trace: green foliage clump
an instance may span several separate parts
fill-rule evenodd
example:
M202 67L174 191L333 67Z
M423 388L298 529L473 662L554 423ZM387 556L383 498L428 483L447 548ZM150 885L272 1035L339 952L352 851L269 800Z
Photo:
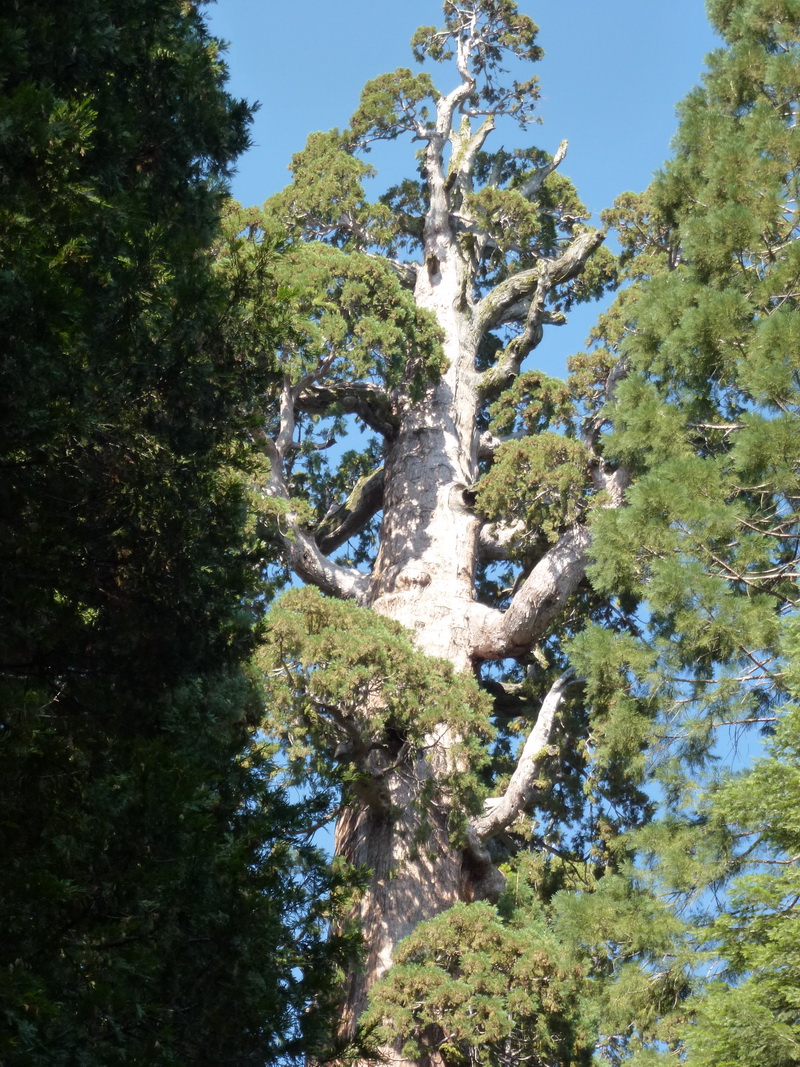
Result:
M629 507L595 516L594 581L602 590L621 589L647 598L664 675L676 679L662 688L663 701L681 699L681 708L715 716L732 696L729 676L747 678L723 718L745 718L785 699L775 654L784 614L797 604L794 538L799 471L796 444L798 393L794 365L797 289L796 193L798 158L787 116L793 108L798 66L797 21L785 5L741 3L710 6L730 45L711 56L706 82L683 102L675 157L644 195L623 197L608 219L621 227L630 276L640 280L603 325L608 341L629 361L633 372L618 386L605 452L641 475L628 495ZM747 671L755 656L765 666L762 674Z
M258 660L269 695L269 727L288 740L287 756L298 780L307 779L309 770L324 777L338 774L357 786L364 773L356 770L368 752L379 753L388 765L412 761L439 732L447 730L454 739L452 766L438 778L439 786L453 796L455 809L463 813L476 811L481 791L477 773L485 760L484 746L491 735L489 721L491 702L469 676L457 674L447 661L433 659L417 651L408 632L399 624L353 604L326 598L310 587L287 592L271 607Z
M524 1060L542 1067L547 1063L587 1064L593 1035L580 1016L581 987L585 972L580 962L565 952L539 905L517 910L511 921L504 921L497 909L483 901L470 904L459 904L420 926L398 946L393 967L374 987L362 1026L367 1040L385 1044L400 1037L404 1056L414 1059L437 1052L448 1067L470 1063L508 1065Z
M517 376L511 384L490 407L491 429L498 434L506 434L522 429L529 435L535 435L543 431L560 428L574 431L575 410L573 395L569 384L536 371L528 371Z
M352 224L365 233L388 222L385 210L368 203L364 189L364 180L374 176L375 169L354 154L350 132L334 129L327 132L315 132L309 135L304 150L293 157L291 168L293 175L293 183L267 202L268 214L277 219L289 235L310 228L319 236L329 238L334 245L362 247L364 242L355 240L351 232Z
M29 687L20 697L4 685L3 798L2 950L0 1055L6 1064L129 1063L263 1063L279 1056L295 1057L322 1038L321 1015L330 1007L333 958L325 942L334 901L324 859L304 841L308 814L301 804L288 802L277 780L270 750L255 740L242 718L255 720L261 705L257 688L234 669L189 680L158 698L119 694L87 678L78 693L66 685L57 703ZM314 1014L304 1014L312 995L320 1001ZM339 958L345 942L337 939L330 947Z
M591 484L587 451L581 443L553 433L541 432L537 435L506 443L499 449L492 468L481 481L477 498L478 508L487 519L521 520L527 529L540 530L549 543L555 542L566 527L580 518L586 509Z
M663 900L686 925L674 929L672 955L691 980L681 993L677 1014L662 1003L663 1028L651 1030L649 1056L701 1065L798 1063L796 940L792 915L797 900L795 827L797 618L800 381L797 374L798 262L798 186L800 167L795 120L800 82L800 13L796 4L769 0L713 0L708 10L726 45L710 57L705 82L682 103L674 156L644 194L622 197L606 219L620 229L626 273L634 282L594 335L630 369L616 390L604 452L639 476L627 494L628 507L594 515L591 577L598 590L642 603L641 632L611 641L592 628L573 647L589 693L611 719L626 702L650 721L649 752L641 767L663 805L661 818L627 836L635 880ZM646 988L656 963L644 955L640 977L628 968L618 974L616 994L633 1016L628 983ZM756 729L768 732L764 755L745 774L720 773L720 756L732 750L744 762L759 749ZM616 1063L620 1049L602 1055Z
M800 980L800 945L794 915L800 887L796 857L800 848L800 712L794 704L786 710L772 737L765 743L765 753L745 772L730 779L708 799L709 817L725 826L744 857L733 868L740 872L733 883L724 909L702 932L699 939L710 958L726 960L725 974L701 989L691 1006L696 1014L683 1032L690 1064L705 1067L725 1063L777 1065L800 1062L800 1027L797 1020L797 991Z
M369 380L391 389L408 380L417 397L427 383L437 378L446 365L441 350L441 333L432 316L415 305L412 295L402 288L386 262L354 252L348 254L325 244L298 243L287 249L276 266L278 283L283 283L290 295L295 327L285 353L285 367L296 381L321 367L326 379L345 381Z
M595 1062L645 1064L660 1061L659 1052L675 1046L677 1029L687 1020L686 1000L691 986L691 959L688 953L675 953L685 929L684 924L658 896L638 882L635 870L622 865L619 874L606 873L580 893L563 889L553 898L554 932L583 962L586 969L585 997L589 1000L597 1029Z
M350 120L349 131L355 140L366 146L371 140L394 139L403 132L414 131L413 122L404 123L401 116L414 110L425 99L436 101L438 94L429 75L425 73L412 74L408 68L400 68L390 74L385 74L368 82L362 91L359 107ZM423 106L419 111L419 120L425 124L429 119L429 109Z

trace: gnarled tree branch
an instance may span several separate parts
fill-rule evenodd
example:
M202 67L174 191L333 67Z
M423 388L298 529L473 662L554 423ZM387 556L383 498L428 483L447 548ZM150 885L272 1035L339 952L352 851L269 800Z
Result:
M531 802L536 790L536 781L540 773L542 758L547 752L557 715L567 690L576 681L573 669L569 669L554 682L542 703L536 722L526 741L508 785L502 797L489 800L485 805L485 813L471 822L470 828L479 841L483 842L512 824Z
M511 558L511 550L526 530L525 524L519 519L516 523L510 524L497 523L485 524L480 531L479 540L479 550L481 558L484 562L493 561L502 561Z
M596 230L588 230L572 240L569 245L558 259L544 260L532 268L520 272L497 285L477 304L473 318L473 327L479 337L502 323L508 310L520 302L532 297L540 283L543 274L547 274L550 288L570 280L580 273L589 257L605 238L605 232Z
M503 351L497 363L482 374L480 381L480 392L486 397L499 393L511 379L519 374L522 362L526 357L542 340L545 314L545 302L552 287L549 270L544 263L531 299L522 331L512 339Z
M332 508L315 530L315 536L321 551L326 554L334 551L350 538L360 532L381 508L383 504L384 469L382 465L370 474L359 479L345 502Z
M366 602L369 578L354 568L348 568L334 563L324 556L313 537L303 529L294 513L289 508L279 521L279 532L293 569L302 580L314 585L326 594L342 599L354 599L359 603ZM290 502L290 493L284 475L284 458L292 442L294 423L294 406L301 388L306 386L308 379L292 387L287 379L282 390L280 426L276 439L265 438L263 448L270 462L270 477L267 492L268 496Z
M503 612L490 610L477 604L471 605L470 624L473 658L480 660L495 660L526 653L544 634L563 609L568 599L576 590L585 573L588 560L588 549L591 535L587 527L577 523L570 527L536 565L513 598L507 610Z
M322 385L312 385L302 391L297 398L295 404L297 410L310 414L322 415L329 414L335 409L337 413L356 415L372 429L386 437L393 437L399 425L399 421L393 413L390 398L377 386L368 382L341 382Z

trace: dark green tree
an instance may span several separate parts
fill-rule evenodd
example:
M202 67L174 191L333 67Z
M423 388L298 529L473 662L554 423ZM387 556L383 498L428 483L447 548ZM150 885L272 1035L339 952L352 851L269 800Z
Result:
M316 1024L304 1010L326 982L328 958L320 945L331 894L317 855L304 844L299 812L273 784L274 764L255 733L262 702L244 664L252 649L261 590L256 583L258 553L246 523L256 399L268 392L284 313L274 297L255 316L247 299L259 270L262 292L270 292L265 265L241 260L234 241L218 268L215 246L230 167L247 142L248 107L225 92L225 69L196 4L181 0L11 1L0 16L0 764L0 1062L13 1065L262 1064Z

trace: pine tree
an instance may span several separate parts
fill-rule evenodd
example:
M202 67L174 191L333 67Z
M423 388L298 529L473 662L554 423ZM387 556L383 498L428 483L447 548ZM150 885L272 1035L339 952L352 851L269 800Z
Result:
M0 1060L8 1065L264 1063L314 1024L304 1009L327 982L328 955L322 944L331 885L300 827L308 815L273 783L274 761L257 736L260 696L244 664L254 645L257 614L256 549L246 528L255 396L268 391L283 318L279 302L270 301L255 323L242 311L254 279L233 249L219 271L211 243L218 235L227 174L247 140L248 107L224 91L225 69L196 5L173 0L13 1L0 13L0 188L0 323L0 617ZM263 354L240 357L257 324Z
M624 700L654 722L649 773L664 804L661 818L629 839L635 879L673 911L672 946L662 938L677 994L672 1005L651 1006L640 992L654 981L653 961L621 971L615 1001L626 1003L630 1027L608 1043L607 1058L616 1063L631 1046L651 1046L642 1062L671 1057L702 1065L792 1063L799 1059L793 907L796 902L796 724L798 529L800 490L798 322L798 89L800 85L800 11L796 4L762 0L711 0L708 13L726 45L710 56L705 82L682 103L674 156L644 194L623 196L606 219L619 229L632 288L624 292L596 335L627 371L618 389L605 454L630 468L635 477L624 509L599 514L593 528L593 579L598 589L643 602L641 640L589 629L573 651L598 708ZM770 734L766 755L740 777L720 760L744 762L758 750L757 729Z

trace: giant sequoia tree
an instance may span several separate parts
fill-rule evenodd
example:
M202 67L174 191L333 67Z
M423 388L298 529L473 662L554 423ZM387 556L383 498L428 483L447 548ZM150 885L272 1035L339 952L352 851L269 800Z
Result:
M386 973L400 940L457 902L496 901L505 882L497 864L527 838L540 855L585 871L611 861L607 846L619 825L637 821L640 802L623 730L613 731L613 715L591 728L563 644L589 614L614 624L614 608L594 596L585 581L592 509L618 506L626 483L625 468L608 465L600 451L601 409L614 389L613 361L578 357L566 384L526 368L546 329L556 329L575 302L593 297L612 279L613 262L561 168L566 144L552 157L534 147L490 151L496 126L531 123L537 98L537 80L513 81L504 68L537 61L536 25L509 0L447 1L443 28L423 27L412 40L416 60L440 65L452 81L440 92L429 74L401 69L368 83L346 130L313 134L293 163L293 183L250 219L250 233L281 223L293 237L285 256L286 282L294 294L298 326L285 347L281 403L265 430L264 523L282 537L288 564L310 588L291 592L271 614L264 662L275 723L286 730L289 756L307 774L338 766L341 795L336 832L336 853L371 874L354 911L366 945L366 963L347 978L345 1030L351 1033L366 1007L369 988ZM363 185L373 172L363 157L375 141L408 138L417 172L371 203ZM444 999L424 1023L410 1008L391 1023L418 1048L480 1045L480 1027L454 1038L455 1017ZM362 427L361 444L330 470L326 452L346 425ZM555 989L560 961L542 942L540 981ZM499 937L492 924L475 919L487 946Z

